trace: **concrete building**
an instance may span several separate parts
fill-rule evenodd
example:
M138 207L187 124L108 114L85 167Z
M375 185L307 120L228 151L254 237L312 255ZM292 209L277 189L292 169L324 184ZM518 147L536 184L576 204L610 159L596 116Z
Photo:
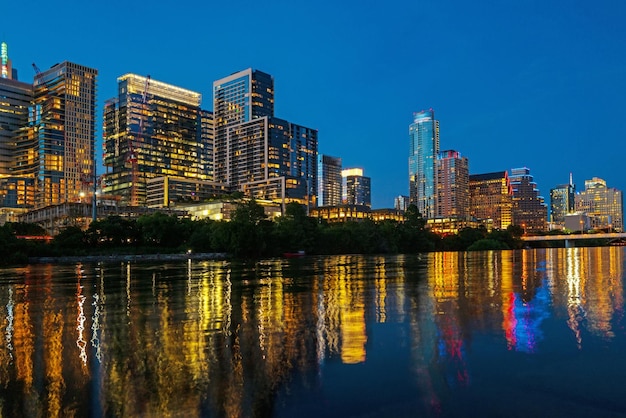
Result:
M437 217L444 218L455 217L460 219L464 219L468 217L469 203L469 165L467 157L463 157L459 152L452 150L439 152L437 159Z

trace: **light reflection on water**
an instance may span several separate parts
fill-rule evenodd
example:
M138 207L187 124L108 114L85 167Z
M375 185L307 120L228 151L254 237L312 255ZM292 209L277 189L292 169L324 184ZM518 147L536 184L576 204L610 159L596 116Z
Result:
M624 248L574 248L560 249L465 253L438 253L409 256L336 256L250 262L204 261L154 265L115 264L63 266L38 265L0 271L0 416L181 416L226 417L271 416L283 417L402 416L626 416L626 402L620 389L624 372Z

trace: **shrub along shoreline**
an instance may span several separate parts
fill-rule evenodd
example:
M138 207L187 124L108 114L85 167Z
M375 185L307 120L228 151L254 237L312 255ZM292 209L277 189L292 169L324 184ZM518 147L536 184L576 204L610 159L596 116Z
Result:
M454 251L523 248L520 238L523 232L518 226L502 231L488 232L484 229L467 228L454 235L442 237L429 231L424 220L413 205L407 210L405 222L363 220L358 222L330 223L306 216L305 207L295 203L287 204L285 215L273 221L266 219L263 208L253 200L239 205L229 222L221 221L180 219L163 213L144 215L135 219L113 216L93 222L86 231L70 224L48 243L17 239L18 235L45 235L46 231L34 224L6 224L0 228L0 249L5 256L0 259L2 265L24 264L41 260L68 260L107 260L154 260L195 258L205 254L209 257L259 258L280 256L285 253L304 251L307 255L338 254L405 254L435 251Z

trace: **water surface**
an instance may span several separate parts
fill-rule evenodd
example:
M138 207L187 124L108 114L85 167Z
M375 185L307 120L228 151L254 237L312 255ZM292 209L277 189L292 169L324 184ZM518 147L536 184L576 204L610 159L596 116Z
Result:
M24 268L0 270L0 417L74 416L147 417L500 417L554 416L573 417L626 417L624 301L624 248L607 247L386 256L338 256L264 260L255 262L200 261L166 264L126 264L32 265Z

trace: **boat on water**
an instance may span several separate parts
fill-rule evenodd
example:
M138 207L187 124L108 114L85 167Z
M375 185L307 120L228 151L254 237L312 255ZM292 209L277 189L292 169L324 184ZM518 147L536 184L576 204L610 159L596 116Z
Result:
M301 251L293 252L289 252L283 253L283 256L287 258L297 258L304 257L306 254L304 250L299 250Z

